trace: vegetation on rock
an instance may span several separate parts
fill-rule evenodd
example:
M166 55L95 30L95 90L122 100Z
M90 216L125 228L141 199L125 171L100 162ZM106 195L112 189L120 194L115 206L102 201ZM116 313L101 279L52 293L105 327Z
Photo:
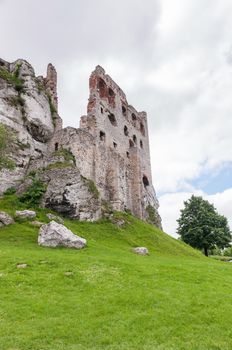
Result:
M99 193L98 187L97 189L95 182L90 179L87 179L87 178L81 175L82 180L84 181L87 186L90 193L92 193L95 199L98 199L100 194Z
M27 204L27 205L36 207L37 206L40 204L41 199L43 195L46 191L46 186L42 181L38 179L34 179L32 183L27 189L19 198L20 201Z
M157 226L159 226L160 221L157 210L151 205L149 204L146 208L146 210L148 214L148 222Z
M8 153L10 145L13 141L14 140L14 136L12 132L4 125L0 123L0 170L6 169L13 170L15 166L15 164L13 160L9 158L6 154Z
M52 155L55 156L63 156L66 162L67 161L73 161L75 164L75 157L71 151L67 149L62 148L58 150L53 152Z

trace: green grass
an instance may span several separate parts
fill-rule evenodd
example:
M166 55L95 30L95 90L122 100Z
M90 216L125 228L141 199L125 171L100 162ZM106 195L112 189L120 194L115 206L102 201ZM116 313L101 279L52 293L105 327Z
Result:
M77 234L86 238L88 242L88 247L80 251L61 248L57 249L38 247L37 242L38 229L28 222L18 222L13 225L0 229L0 350L9 350L124 350L228 350L232 349L232 297L231 293L232 277L232 264L207 258L179 241L174 240L157 229L126 214L117 213L116 216L125 220L124 228L120 228L108 221L101 221L97 223L82 223L66 220L65 224ZM6 196L0 203L0 209L13 214L16 208L25 207L16 200L14 196ZM147 246L150 252L150 256L138 256L131 252L133 246ZM47 222L46 211L39 208L37 220ZM19 263L28 263L27 269L16 269ZM72 273L67 276L66 272Z

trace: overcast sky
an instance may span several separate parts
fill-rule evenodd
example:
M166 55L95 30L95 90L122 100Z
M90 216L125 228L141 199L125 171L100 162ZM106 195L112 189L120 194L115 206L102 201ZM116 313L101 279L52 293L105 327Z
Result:
M232 228L232 36L232 0L118 0L114 2L107 0L42 0L38 1L26 0L0 0L0 26L1 58L11 61L21 58L28 60L34 67L37 75L41 74L45 75L47 63L52 62L56 67L58 74L59 111L65 125L78 126L80 116L86 113L88 94L88 77L99 63L125 92L129 103L139 110L146 110L148 114L153 181L160 203L160 211L163 221L164 230L175 236L176 222L184 201L194 193L199 194L214 204L220 213L226 215Z

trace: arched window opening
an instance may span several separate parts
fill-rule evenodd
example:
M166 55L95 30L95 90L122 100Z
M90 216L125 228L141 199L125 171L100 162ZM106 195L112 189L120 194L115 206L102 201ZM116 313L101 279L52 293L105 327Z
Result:
M101 141L105 141L105 133L102 131L100 131L100 136L99 134L100 138Z
M141 139L140 142L140 148L143 148L143 143Z
M126 152L127 158L130 158L130 155L128 151Z
M140 123L140 130L143 136L144 134L145 136L145 129L143 123Z
M58 151L59 145L58 143L55 143L55 151Z
M114 91L110 88L108 90L108 100L110 105L114 108L115 106L115 95Z
M136 135L133 135L133 140L134 144L137 144L137 139Z
M130 148L134 147L134 144L132 140L130 138L129 142L129 146Z
M127 112L126 108L123 104L122 106L122 113L125 117L126 116L126 112Z
M136 121L137 119L135 114L133 112L131 115L133 121Z
M109 87L108 92L109 96L113 97L114 95L114 91L110 88Z
M147 177L144 175L143 176L143 182L145 189L148 185L149 187L149 182Z
M113 142L113 145L116 150L117 147L117 143Z
M107 89L106 84L104 80L100 78L98 82L98 86L99 94L101 98L107 97Z
M103 108L101 106L101 114L103 114Z
M109 120L113 126L117 126L117 122L114 114L110 113L108 116Z
M124 126L124 132L125 136L129 136L127 135L129 134L127 126Z

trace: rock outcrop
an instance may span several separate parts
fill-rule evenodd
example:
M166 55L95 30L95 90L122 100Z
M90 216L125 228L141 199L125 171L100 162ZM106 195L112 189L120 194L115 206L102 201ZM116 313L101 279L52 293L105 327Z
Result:
M86 245L86 240L74 234L68 229L64 226L54 221L52 221L48 224L42 225L39 231L38 242L39 245L49 247L57 247L61 246L69 248L81 249L85 247Z

